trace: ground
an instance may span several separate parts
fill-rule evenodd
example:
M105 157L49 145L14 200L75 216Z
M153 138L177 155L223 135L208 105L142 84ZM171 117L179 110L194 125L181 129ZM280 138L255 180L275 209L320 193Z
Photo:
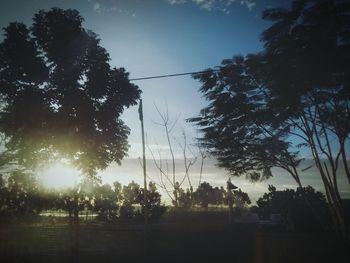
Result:
M262 230L252 226L235 225L231 230L226 218L222 215L181 216L163 219L157 222L150 223L146 232L140 222L103 223L96 221L82 222L76 227L63 220L41 220L28 223L15 224L14 222L1 225L0 234L0 262L85 262L218 262L250 262L259 263L290 262L349 262L349 255L344 243L328 235L318 232L303 232L276 230Z

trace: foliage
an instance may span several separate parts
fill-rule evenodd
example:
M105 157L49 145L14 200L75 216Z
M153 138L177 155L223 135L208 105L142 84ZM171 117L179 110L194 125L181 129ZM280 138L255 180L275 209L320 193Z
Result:
M1 185L0 189L1 193L0 198L0 215L8 216L9 215L18 217L22 217L26 215L38 215L42 211L44 203L41 195L37 186L36 181L33 175L25 173L21 171L15 171L10 174L5 181L1 176Z
M112 189L110 185L104 184L106 185L99 186L94 189L94 196L93 203L94 201L93 209L96 213L97 212L99 217L104 220L110 220L114 219L115 216L116 218L116 212L118 208L118 203L122 200L118 200L117 193Z
M198 140L218 159L219 166L227 169L233 176L239 176L244 174L250 179L254 181L271 177L271 167L276 166L286 167L288 170L292 166L297 165L299 161L296 157L295 153L287 151L289 143L284 141L286 135L284 131L272 130L268 130L271 120L262 88L257 81L255 75L249 67L250 62L241 56L237 56L230 60L224 60L220 71L216 72L212 70L195 76L203 84L200 90L211 103L206 108L202 109L200 116L188 120L200 126L204 136Z
M251 203L251 201L247 193L244 192L240 189L236 190L232 190L231 192L232 194L227 196L227 198L231 198L231 202L230 203L235 205L238 207L243 207L246 205L252 204Z
M214 187L206 182L202 182L195 191L188 189L185 190L181 188L179 190L179 208L187 209L193 208L194 205L207 209L209 205L216 206L221 206L229 204L237 206L243 206L247 205L251 203L250 199L247 193L243 192L241 189L235 190L230 190L230 194L222 187Z
M265 218L267 218L272 214L280 214L285 218L291 220L297 228L312 228L321 227L320 223L325 224L330 222L330 216L327 207L325 196L320 192L315 191L315 189L310 186L303 188L305 189L297 188L296 190L288 189L281 191L276 190L275 186L269 185L269 192L264 194L257 202L258 207L257 210L259 214ZM305 195L314 209L312 212L306 204L304 198ZM319 222L319 218L323 221ZM315 216L314 212L318 213Z
M82 27L83 19L76 10L63 10L56 7L48 11L40 10L33 18L33 25L29 28L21 23L10 23L4 30L4 39L0 44L0 92L2 106L0 112L0 132L5 135L6 154L19 164L31 168L41 161L51 158L59 158L64 157L71 160L81 170L88 175L94 176L97 169L103 169L113 161L118 163L125 155L128 148L127 139L129 129L120 118L124 108L135 104L140 94L139 88L129 82L128 75L124 68L111 68L109 64L110 57L106 50L100 46L100 40L96 34Z
M122 193L124 201L124 203L135 204L137 204L141 197L140 196L140 186L136 183L133 180L132 182L122 188Z
M21 217L35 215L39 215L42 210L57 211L65 211L68 215L70 220L77 221L80 213L84 210L97 213L98 219L105 221L110 221L118 219L142 219L145 211L143 189L137 183L132 182L123 187L119 182L114 182L112 187L107 184L102 185L90 180L86 180L77 186L72 188L61 190L51 190L40 188L32 175L19 172L14 172L7 179L0 175L0 216L7 218L11 216ZM147 204L149 219L157 219L161 217L166 209L161 200L161 195L158 191L154 183L150 182L148 192L148 200Z
M202 83L200 90L209 102L208 106L201 110L200 115L189 120L200 127L204 137L198 140L218 159L220 166L225 168L234 176L246 175L252 181L270 178L272 167L279 167L287 171L295 180L298 187L302 187L297 168L303 159L299 149L311 154L324 186L327 200L332 213L333 223L343 231L346 227L346 219L338 186L339 168L342 163L350 184L350 170L348 166L346 146L350 139L349 112L350 99L349 86L350 45L349 16L350 5L347 1L311 0L294 0L290 9L276 8L266 10L263 14L264 19L272 21L272 25L262 33L264 48L260 53L223 60L222 65L216 70L212 69L193 76Z
M67 211L70 219L72 219L77 220L78 218L79 212L80 212L84 209L85 205L85 198L84 193L80 192L78 187L74 187L72 188L66 189L56 193L56 208L65 211Z
M212 205L217 205L215 206L223 205L227 203L226 199L227 195L227 193L223 187L219 187L221 188L211 186L208 182L202 182L198 187L193 194L194 204L195 204L207 209L209 204Z
M194 201L193 200L193 193L191 193L191 190L187 188L186 190L180 188L178 192L178 205L180 208L189 209L193 206Z
M129 220L135 218L135 209L132 204L128 203L124 203L120 206L119 213L119 217L122 219Z
M166 210L165 206L161 204L161 196L157 191L157 189L155 183L149 182L149 185L147 191L147 204L146 202L148 217L150 219L159 219L163 214ZM144 195L144 189L142 188L141 187L139 195L139 199L138 201L141 206L141 212L142 216L144 216L146 207L145 207L143 195Z

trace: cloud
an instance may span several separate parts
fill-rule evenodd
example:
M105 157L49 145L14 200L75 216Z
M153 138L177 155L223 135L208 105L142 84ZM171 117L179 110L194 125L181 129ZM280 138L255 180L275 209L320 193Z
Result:
M209 11L213 10L213 8L214 8L216 4L216 0L192 0L192 2L199 6L202 9Z
M225 13L230 13L230 9L233 5L238 3L242 6L244 6L250 10L248 11L254 10L252 9L256 6L256 2L253 0L240 0L242 1L236 0L165 0L171 5L177 5L189 3L193 3L201 9L208 11L216 10L221 11Z
M187 2L186 0L167 0L168 3L172 5L183 4Z
M92 10L97 13L116 12L117 12L124 15L129 16L135 17L136 15L135 11L132 10L135 9L131 7L134 7L129 3L131 2L120 0L88 0L88 1L92 6ZM133 3L136 4L139 2L135 0Z
M100 3L96 2L95 4L94 2L93 9L94 11L98 13L102 12L101 11L101 7Z
M251 12L252 10L256 5L256 2L255 2L251 0L243 0L239 2L241 3L240 4L247 7Z

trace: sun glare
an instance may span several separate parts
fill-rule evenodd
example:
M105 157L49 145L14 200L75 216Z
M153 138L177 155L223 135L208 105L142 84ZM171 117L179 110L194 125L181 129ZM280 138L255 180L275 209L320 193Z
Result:
M63 188L72 187L78 183L80 178L79 177L79 171L62 161L59 161L43 169L40 174L40 179L42 180L42 184L46 187L51 188Z

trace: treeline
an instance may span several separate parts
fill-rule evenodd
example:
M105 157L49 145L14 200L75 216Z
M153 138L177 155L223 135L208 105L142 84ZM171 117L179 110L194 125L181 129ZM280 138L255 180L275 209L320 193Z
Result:
M147 191L147 202L145 206L144 201L144 189L138 184L133 181L127 185L122 186L118 181L114 182L112 186L108 184L101 184L95 181L85 179L84 181L75 187L62 190L49 190L39 184L34 175L19 171L15 171L7 176L0 175L0 216L8 218L16 217L37 216L44 211L65 211L71 220L78 218L82 211L97 214L98 218L104 220L109 221L119 219L132 219L143 218L147 207L149 219L157 219L166 211L166 207L162 201L162 196L158 191L155 183L150 182ZM230 198L230 203L236 206L245 206L251 203L248 194L238 190L232 190L230 195L223 187L214 187L206 182L202 182L194 192L192 188L185 190L181 188L177 189L179 198L179 206L176 208L188 210L194 207L200 207L207 210L209 206L222 206L227 205Z
M195 206L201 207L208 210L209 205L214 206L222 206L230 204L240 207L244 207L252 203L247 193L244 192L240 189L227 191L224 187L214 187L206 182L202 182L195 191L191 188L185 190L181 188L178 189L178 206L181 208L189 209Z
M40 185L35 176L21 171L16 171L6 176L0 175L0 217L7 220L14 218L27 218L33 216L38 216L44 211L64 211L72 221L77 220L82 213L97 215L98 219L105 221L144 219L145 209L147 207L149 220L157 220L165 213L167 208L162 201L162 196L158 191L155 183L150 182L147 191L148 200L145 206L144 201L144 190L139 184L132 182L123 186L118 182L114 182L112 186L108 184L102 184L95 181L85 180L76 187L60 190L49 190ZM239 217L241 211L249 211L258 214L261 219L268 219L271 214L279 214L297 228L320 228L330 226L331 218L325 196L310 186L304 188L277 190L273 185L269 186L269 191L257 200L256 205L248 207L251 203L248 194L239 189L228 190L223 187L215 187L204 181L195 190L178 188L178 210L189 211L197 206L206 211L210 206L226 207L229 205L235 217Z
M108 184L101 184L95 181L85 179L82 183L74 187L61 190L53 190L47 189L40 185L35 176L24 172L17 171L10 174L8 177L0 176L0 216L8 218L15 217L39 216L42 211L65 211L70 219L76 220L82 211L86 211L97 214L98 218L106 221L118 219L136 219L144 216L145 205L144 202L144 189L140 187L137 183L132 182L127 185L123 186L118 182L114 182L113 187ZM159 218L164 213L166 209L161 200L161 195L158 191L154 183L150 182L147 191L148 201L147 199L148 218L153 219Z

